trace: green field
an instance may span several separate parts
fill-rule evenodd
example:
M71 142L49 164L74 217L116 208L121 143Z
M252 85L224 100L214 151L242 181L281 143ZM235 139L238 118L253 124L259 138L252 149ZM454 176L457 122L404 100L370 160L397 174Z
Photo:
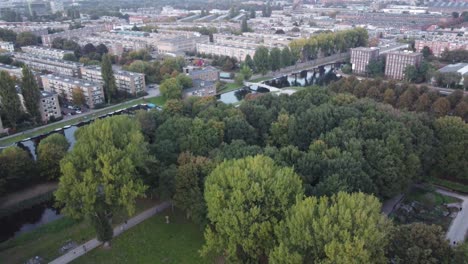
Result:
M48 262L60 256L59 249L65 244L67 240L72 240L79 244L87 241L95 237L94 231L87 221L78 221L65 217L44 225L30 232L22 234L15 238L4 242L0 244L0 263L7 263L11 264L18 263L24 263L29 259L35 256L39 256L43 258ZM155 205L158 202L148 199L137 201L137 212L140 212ZM113 222L117 224L122 222L126 219L126 214L117 214Z
M429 182L433 184L441 186L452 190L455 191L463 193L468 193L468 185L465 185L461 183L454 182L449 180L437 178L434 177L429 179Z
M254 83L256 82L260 82L272 79L271 77L260 77L262 78L257 78L249 81Z
M99 110L89 115L85 115L82 117L62 122L58 122L49 126L41 128L40 127L33 131L25 133L19 133L15 136L5 139L0 139L0 146L7 146L24 139L47 133L56 129L61 128L68 125L72 125L86 120L93 119L99 116L121 109L127 108L137 104L148 103L148 102L153 103L159 106L163 106L166 100L163 96L157 96L159 97L146 98L142 98L134 100L121 104L117 105L101 110Z
M151 218L136 226L114 239L110 249L96 248L73 262L78 264L105 263L113 264L122 263L153 263L176 264L187 264L208 263L212 262L201 258L198 252L203 244L203 233L198 226L186 220L182 213L168 209L164 212ZM170 224L165 223L165 215L170 215Z
M243 85L239 85L235 83L226 83L223 87L223 88L216 92L219 93L217 94L224 93L239 89L243 87Z

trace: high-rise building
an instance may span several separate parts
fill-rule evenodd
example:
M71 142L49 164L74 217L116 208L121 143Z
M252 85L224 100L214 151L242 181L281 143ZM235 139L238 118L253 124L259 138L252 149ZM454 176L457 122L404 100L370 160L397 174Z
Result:
M367 71L367 67L370 62L374 60L377 60L379 55L379 48L373 47L367 48L369 47L360 47L356 48L352 48L351 51L351 57L350 61L352 65L352 69L353 73L360 74L365 74Z
M40 56L58 59L63 59L64 55L67 54L74 54L74 52L73 51L57 49L50 48L39 46L25 46L21 48L22 51L26 53L35 55Z
M45 91L41 91L41 97L39 103L39 107L41 115L42 121L46 123L52 118L57 119L61 117L62 117L61 110L59 103L58 97L57 93L49 92Z
M418 67L421 62L423 58L423 54L419 53L404 51L397 51L388 53L386 57L385 74L386 77L400 80L404 78L404 72L407 67L411 65Z

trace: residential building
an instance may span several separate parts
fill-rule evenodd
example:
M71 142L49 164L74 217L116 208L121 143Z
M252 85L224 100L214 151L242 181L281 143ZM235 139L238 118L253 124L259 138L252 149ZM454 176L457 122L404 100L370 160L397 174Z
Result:
M51 12L54 14L58 12L62 12L64 11L64 7L63 2L59 1L50 1Z
M225 44L209 43L197 43L197 52L203 54L209 54L221 56L227 56L235 58L239 61L243 61L247 55L250 55L253 59L256 49L247 45L245 46L237 46Z
M431 51L434 56L439 57L440 57L442 53L446 50L450 51L460 49L464 50L468 50L468 40L464 39L460 41L452 40L447 40L447 38L444 39L446 40L416 40L415 43L415 48L417 52L421 52L426 45Z
M25 53L14 53L14 59L18 61L23 62L31 68L38 71L46 71L62 75L66 75L76 77L80 77L80 69L84 65L81 63L75 62L58 59L44 57Z
M13 52L14 50L14 44L12 42L8 42L0 41L0 49L5 50L9 52Z
M421 53L417 53L405 51L397 51L395 52L391 52L387 53L386 59L385 72L385 76L389 78L396 79L400 80L404 78L404 72L407 67L411 65L418 67L424 57Z
M41 91L41 96L39 104L39 108L41 115L42 121L46 123L50 121L51 118L56 119L57 119L62 117L61 110L59 103L58 94L53 92Z
M74 39L79 39L85 36L91 35L93 33L112 29L112 25L110 24L98 24L100 25L95 25L83 27L78 29L68 30L61 32L45 35L42 36L42 45L49 47L51 47L52 43L55 38Z
M438 70L439 72L444 73L458 73L461 77L459 84L462 85L463 85L464 79L465 77L468 73L468 63L457 63L455 64L451 64L444 67Z
M80 89L83 93L85 97L86 103L89 108L94 108L98 104L104 103L104 93L102 85L97 83L86 80L76 78L67 76L59 75L49 74L47 75L42 75L41 77L43 85L45 91L54 92L58 94L63 95L66 100L72 101L72 95L74 89Z
M185 96L212 96L216 94L216 83L219 79L220 72L215 68L211 66L203 68L201 67L188 66L183 69L183 73L184 73L192 79L193 83L193 87L185 90Z
M146 86L145 81L145 75L140 73L131 72L122 70L114 70L114 76L116 81L117 89L132 95L136 95L145 91ZM100 66L89 66L81 68L81 75L83 79L97 83L103 84L104 82L102 77L101 68Z
M351 51L351 57L350 61L352 65L352 69L353 73L360 74L365 74L367 71L367 67L370 62L378 59L379 55L379 48L371 47L370 48L364 47L359 47L357 48L352 48Z
M58 59L63 59L64 55L67 54L74 54L74 52L73 51L57 49L50 48L38 46L23 46L25 47L21 47L21 50L26 53L39 56Z
M4 64L0 63L0 71L6 71L10 76L14 76L15 78L20 79L22 78L22 69L18 67L12 65Z

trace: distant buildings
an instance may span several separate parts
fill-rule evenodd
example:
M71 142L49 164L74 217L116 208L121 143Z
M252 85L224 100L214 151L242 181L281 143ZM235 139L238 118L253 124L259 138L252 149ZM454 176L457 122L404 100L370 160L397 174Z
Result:
M118 90L123 91L134 96L145 91L145 75L140 73L136 73L122 70L114 70L114 76L116 80L116 83ZM89 66L81 68L81 75L83 79L97 83L103 84L104 82L102 78L101 70L101 66Z
M27 65L31 68L38 71L46 71L68 76L79 77L80 75L80 68L84 65L81 63L45 57L24 53L18 53L18 52L14 54L14 59L18 61L22 62Z
M192 96L212 96L216 94L216 83L219 79L220 72L215 68L210 66L205 68L199 67L190 66L183 69L183 73L190 77L193 82L193 88L187 90L185 95Z
M45 91L54 92L58 94L63 96L67 101L72 101L72 95L74 89L79 89L83 92L87 104L90 108L94 108L98 104L104 103L104 94L102 85L97 83L72 77L49 74L50 75L42 75L41 77L43 86Z
M404 51L398 51L394 52L389 52L386 57L385 74L386 77L400 80L404 78L404 72L407 66L412 65L418 67L421 62L424 56L420 53L416 53Z
M9 52L13 52L14 50L14 44L12 42L8 42L0 41L0 49L5 50Z
M428 40L415 40L415 47L418 52L421 52L426 45L431 51L434 56L439 57L440 57L442 53L446 50L450 51L459 49L468 50L468 39L458 40L454 39L452 40L448 40L446 36L445 39L441 38L440 39Z
M252 57L254 56L256 49L252 47L246 46L239 46L223 44L209 43L197 43L197 52L203 54L208 54L220 56L227 56L235 58L239 61L244 61L246 56L249 55Z
M352 65L352 69L353 73L360 74L365 74L367 71L367 69L369 62L373 61L378 59L379 55L379 48L371 47L370 48L364 47L360 47L356 48L352 48L351 51L351 59L350 61Z
M8 73L11 76L13 76L17 78L17 79L21 79L22 77L22 69L18 67L12 65L4 64L0 63L0 71L4 71Z
M21 50L26 53L38 56L48 57L51 58L59 59L61 60L65 54L74 54L74 52L73 51L57 49L50 48L38 46L23 46L25 47L21 47Z
M47 47L51 47L54 39L57 38L71 39L74 38L79 39L85 36L92 35L90 34L106 30L111 30L113 25L109 24L98 24L100 25L95 25L83 27L78 29L68 30L61 32L45 35L42 36L42 45L46 46Z
M457 63L455 64L451 64L444 67L438 70L439 72L444 73L456 73L460 75L461 77L459 84L462 85L463 85L464 80L465 76L468 72L468 63Z
M45 91L41 91L41 96L39 104L39 108L41 115L42 121L47 123L48 122L52 119L57 119L62 117L61 110L59 103L58 97L57 93L54 93Z

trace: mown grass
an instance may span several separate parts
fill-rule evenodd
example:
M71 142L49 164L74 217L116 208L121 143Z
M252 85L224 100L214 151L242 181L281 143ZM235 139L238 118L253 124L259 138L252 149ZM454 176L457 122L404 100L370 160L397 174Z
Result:
M422 189L420 188L415 188L406 196L406 200L411 201L417 201L423 204L425 204L430 200L433 205L434 206L435 206L452 203L460 202L460 200L454 197L443 195L434 191Z
M79 244L87 241L95 237L94 230L87 221L79 221L66 217L62 218L42 226L30 232L24 233L15 238L11 239L0 244L0 263L24 263L29 259L35 256L39 256L43 258L48 262L60 256L59 249L69 240L73 241ZM149 199L142 199L137 201L137 213L154 206L157 202ZM127 218L126 214L122 212L115 215L113 221L115 225L123 222Z
M111 249L98 248L89 252L85 255L72 262L78 264L89 264L94 263L98 264L135 263L149 263L182 264L210 263L212 262L200 257L199 252L203 244L203 233L198 226L186 220L183 214L177 210L173 213L169 208L167 210L147 220L124 233L113 240ZM167 214L170 219L170 224L165 224L165 218Z
M430 183L444 187L452 190L455 191L463 193L468 193L468 185L466 185L448 180L439 178L431 177L429 180Z

